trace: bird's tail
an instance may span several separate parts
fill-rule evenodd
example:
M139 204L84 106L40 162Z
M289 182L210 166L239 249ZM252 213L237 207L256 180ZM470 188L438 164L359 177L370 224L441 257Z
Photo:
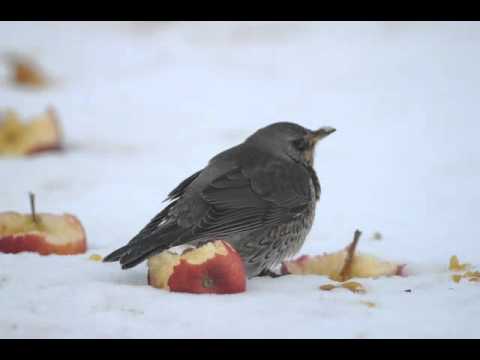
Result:
M114 251L107 256L102 260L105 262L112 262L119 261L121 257L127 253L129 248L129 244L126 245Z
M163 232L159 234L153 234L139 239L135 239L131 241L126 245L114 251L103 259L104 262L110 262L119 261L122 266L122 269L127 269L138 265L149 257L161 252L173 246L180 245L184 243L181 239L181 232L178 228L171 231Z

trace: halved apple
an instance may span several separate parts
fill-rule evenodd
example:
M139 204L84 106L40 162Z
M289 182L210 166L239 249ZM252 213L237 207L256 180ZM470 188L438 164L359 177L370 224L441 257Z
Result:
M35 222L31 215L27 215L14 212L4 212L0 214L0 252L5 253L36 252L42 255L57 254L64 255L84 253L86 250L86 237L85 232L80 222L75 216L68 214L61 215L45 214L36 214Z
M344 249L333 253L314 256L304 255L294 260L282 262L282 274L314 274L327 276L333 280L340 281L345 281L356 277L365 278L396 275L405 276L404 264L399 264L392 262L384 261L372 255L367 254L355 253L356 247L361 233L356 231L353 241Z
M226 242L218 240L206 244L196 249L188 249L181 255L166 251L152 257L148 261L148 282L151 286L177 292L229 294L244 292L246 289L246 274L243 260L233 247Z
M7 111L0 119L0 155L30 155L47 151L60 150L62 147L62 136L57 116L53 108L48 108L45 113L32 118L30 122L22 123L15 112L11 111Z

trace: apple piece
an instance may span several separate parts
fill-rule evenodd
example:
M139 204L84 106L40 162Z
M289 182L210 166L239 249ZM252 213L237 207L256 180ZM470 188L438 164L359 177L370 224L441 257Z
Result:
M330 291L337 288L343 288L348 290L352 292L353 293L362 294L366 293L364 286L360 283L353 281L350 281L339 284L325 284L320 286L319 289L325 291Z
M468 271L463 275L466 277L471 277L480 278L480 271Z
M83 227L80 222L75 216L70 214L56 215L44 213L37 214L35 210L35 202L34 195L30 192L30 198L31 214L27 215L14 212L4 212L0 213L0 253L36 252L42 255L56 254L63 255L86 253L86 235Z
M32 59L22 55L11 53L6 54L8 64L10 68L11 77L10 81L14 84L32 88L33 89L37 89L47 86L49 81L42 70L41 70L39 66L32 61Z
M363 294L367 292L366 291L362 284L354 281L349 281L342 284L341 287L347 289L352 292L355 293Z
M206 244L195 249L186 249L181 255L166 251L152 257L148 261L148 282L151 286L176 292L229 294L238 293L246 291L246 273L243 260L233 247L225 241L217 240Z
M46 112L33 118L30 122L22 123L15 112L9 110L0 120L0 155L33 155L41 152L59 150L62 148L62 135L59 124L59 121L53 108L48 108Z
M361 304L365 305L369 308L375 308L377 306L376 303L369 301L360 301Z
M57 114L53 107L49 107L46 113L40 115L32 119L28 125L29 145L27 148L27 154L31 155L47 151L62 150L62 135Z
M68 214L61 215L45 214L37 214L37 222L34 222L31 215L26 215L15 212L2 212L0 215L0 252L5 253L36 252L42 255L56 254L63 255L84 253L86 250L86 239L85 232L80 222L75 216Z
M89 260L93 261L98 262L102 261L103 257L101 255L97 254L93 254L89 256Z
M22 61L16 61L12 64L14 69L14 74L13 81L18 84L25 85L38 88L42 87L46 85L47 81L43 74L37 66L30 62Z
M452 255L450 259L449 264L449 270L456 273L450 276L455 283L461 282L461 280L465 278L472 282L480 282L480 271L473 271L473 266L468 263L461 263L456 255ZM462 274L458 273L460 272L465 272Z
M462 275L456 274L455 274L451 276L453 281L456 283L459 283L461 281L462 277Z
M405 276L404 269L405 265L384 261L374 256L360 253L356 254L355 252L361 233L356 230L353 242L344 249L333 253L314 256L303 255L295 260L285 261L282 264L282 274L315 274L328 276L331 280L344 281L356 277L364 278L396 275Z
M332 284L324 284L319 287L320 290L326 291L330 291L334 289L338 288L338 285Z
M458 272L459 271L463 271L467 270L471 268L471 264L467 263L465 263L461 264L457 256L456 255L452 255L449 262L449 270L452 271Z

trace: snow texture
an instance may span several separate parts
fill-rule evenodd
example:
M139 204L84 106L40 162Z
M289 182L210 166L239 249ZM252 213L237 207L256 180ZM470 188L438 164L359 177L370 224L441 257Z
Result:
M89 253L77 256L0 255L0 338L258 338L386 338L451 338L480 336L480 284L466 281L453 284L448 269L448 258L455 253L461 260L480 265L480 191L479 114L480 94L480 23L397 23L21 23L0 22L0 51L30 55L55 80L51 87L38 92L9 85L3 59L0 68L0 107L14 109L25 117L41 113L50 104L57 108L64 130L68 151L29 158L1 158L0 163L0 211L28 212L28 190L37 193L37 212L75 213L87 229ZM323 190L313 228L300 254L316 254L340 249L350 242L356 227L364 231L358 250L408 264L409 277L361 280L368 292L360 296L343 289L326 292L318 289L329 280L319 276L293 276L250 279L247 292L239 295L199 295L171 293L146 286L146 264L124 272L117 265L89 261L89 254L105 255L128 241L165 205L162 201L179 182L204 166L211 156L242 141L256 129L276 121L294 121L311 128L331 126L338 130L318 145L315 162ZM382 233L381 241L372 239L375 232ZM376 303L371 308L361 301Z

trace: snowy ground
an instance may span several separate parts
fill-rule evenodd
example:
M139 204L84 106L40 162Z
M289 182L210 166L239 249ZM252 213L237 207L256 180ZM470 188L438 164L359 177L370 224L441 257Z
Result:
M90 249L86 255L67 257L41 257L34 254L0 255L0 338L143 337L218 337L357 338L480 337L480 283L453 283L447 270L449 256L456 254L461 260L480 265L480 189L479 105L480 101L480 23L465 23L27 23L0 22L0 52L15 52L30 55L55 79L55 86L43 91L29 91L10 86L3 63L0 67L0 107L10 107L27 116L42 112L49 103L56 107L62 121L69 150L63 154L46 155L29 159L0 159L0 210L28 211L27 191L36 192L38 211L76 214L86 227ZM314 227L301 253L313 254L339 249L350 241L355 227L364 231L359 250L409 264L411 276L362 281L369 291L362 296L343 290L324 293L317 288L328 280L319 276L252 279L245 294L226 296L175 294L147 287L145 264L125 273L116 265L88 261L90 253L106 254L126 242L165 205L160 202L179 182L205 165L211 155L238 143L259 127L275 121L296 121L308 127L334 126L338 131L318 146L316 164L323 191ZM374 231L383 233L383 241L370 240ZM377 306L370 308L360 301L373 301Z

